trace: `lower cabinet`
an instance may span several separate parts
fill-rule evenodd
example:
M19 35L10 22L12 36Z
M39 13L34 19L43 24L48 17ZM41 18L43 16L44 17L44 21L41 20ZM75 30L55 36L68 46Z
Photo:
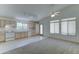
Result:
M20 32L16 32L15 34L15 38L18 39L20 39Z
M0 32L0 41L5 41L5 37L4 33Z
M12 38L6 38L6 41L15 40L14 37L10 37Z
M6 41L12 40L15 40L15 33L13 32L6 32L5 35L6 40L5 38Z
M28 37L28 32L16 32L15 37L17 39L29 38Z
M20 39L28 38L28 32L18 32L12 33L0 32L0 42L7 41L11 40Z

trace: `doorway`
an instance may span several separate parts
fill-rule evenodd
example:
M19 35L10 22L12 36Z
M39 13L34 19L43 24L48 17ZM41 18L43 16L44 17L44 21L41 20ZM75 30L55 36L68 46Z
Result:
M43 24L40 24L40 35L43 35Z

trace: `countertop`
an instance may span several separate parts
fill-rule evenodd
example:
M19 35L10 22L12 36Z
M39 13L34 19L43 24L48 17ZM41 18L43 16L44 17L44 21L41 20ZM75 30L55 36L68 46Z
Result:
M27 30L19 29L11 29L7 30L3 29L0 29L0 32L4 33L7 32L29 32Z

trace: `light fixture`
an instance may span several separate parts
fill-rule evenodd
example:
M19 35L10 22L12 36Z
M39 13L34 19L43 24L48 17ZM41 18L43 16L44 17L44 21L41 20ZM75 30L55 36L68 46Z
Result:
M60 13L61 12L56 12L53 14L51 14L51 17L54 17Z
M55 17L54 13L53 15L52 13L51 17Z

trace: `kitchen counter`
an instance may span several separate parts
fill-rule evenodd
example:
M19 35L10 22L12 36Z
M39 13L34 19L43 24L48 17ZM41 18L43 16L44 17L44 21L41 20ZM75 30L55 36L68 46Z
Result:
M15 34L15 38L18 39L28 38L28 32L16 32Z
M8 30L0 29L0 41L7 41L11 40L20 39L27 38L28 36L28 31L22 30Z
M5 41L5 36L4 32L0 32L0 41Z

